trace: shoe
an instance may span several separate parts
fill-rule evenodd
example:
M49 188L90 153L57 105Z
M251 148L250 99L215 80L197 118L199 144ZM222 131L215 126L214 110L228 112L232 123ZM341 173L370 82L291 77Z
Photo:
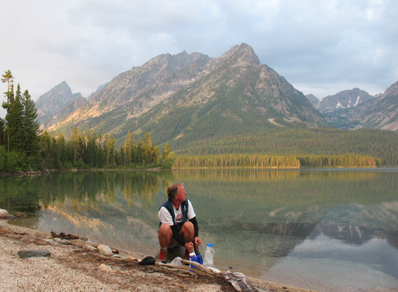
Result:
M164 250L160 250L159 257L158 255L157 261L162 262L167 262L167 249L166 251Z

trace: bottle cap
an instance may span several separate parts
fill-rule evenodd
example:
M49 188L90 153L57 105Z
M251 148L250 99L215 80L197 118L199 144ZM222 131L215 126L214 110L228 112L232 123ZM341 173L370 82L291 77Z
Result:
M208 243L207 246L209 247L213 247L213 243Z
M191 252L189 255L189 257L192 257L196 255L195 252Z

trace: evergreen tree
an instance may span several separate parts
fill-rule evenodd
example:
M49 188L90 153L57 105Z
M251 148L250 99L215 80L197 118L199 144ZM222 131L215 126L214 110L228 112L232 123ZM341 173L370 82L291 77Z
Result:
M1 117L0 120L0 148L3 145L4 141L5 122L4 121Z
M27 89L23 94L22 100L23 110L22 126L24 137L24 149L27 156L36 156L39 150L38 136L40 133L39 127L40 127L39 123L37 119L37 112L34 101L32 99Z
M14 99L12 105L8 114L8 122L10 126L9 129L9 144L10 150L17 152L24 152L24 137L23 120L22 122L24 109L22 103L22 99L20 85L18 84Z
M5 129L7 138L7 152L9 152L9 132L10 126L8 123L10 116L7 116L12 107L13 101L13 80L14 78L10 70L6 70L4 74L2 76L1 80L3 83L7 82L7 92L5 92L5 93L7 100L6 102L3 102L2 107L7 110L6 121L7 121L7 125L5 125Z
M9 142L10 136L10 129L12 129L12 116L14 101L14 94L13 85L12 82L10 88L6 93L7 101L3 102L2 106L7 112L5 119L6 121L6 126L5 126L7 141L7 151L9 154L10 150Z
M11 90L11 86L13 82L14 77L11 72L10 70L6 70L4 74L2 76L1 80L3 83L7 82L7 92L10 92Z

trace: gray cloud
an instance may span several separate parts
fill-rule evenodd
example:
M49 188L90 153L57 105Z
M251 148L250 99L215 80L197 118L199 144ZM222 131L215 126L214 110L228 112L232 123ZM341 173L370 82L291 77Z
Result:
M213 57L219 56L234 45L244 42L252 46L263 64L270 66L305 94L312 93L320 98L347 89L358 87L373 94L384 91L387 87L398 80L398 2L394 0L319 1L315 0L299 1L292 0L202 1L175 0L171 1L149 0L145 1L99 0L50 1L44 0L18 0L10 2L4 2L0 11L1 38L0 57L1 71L10 69L23 89L29 89L34 99L64 80L71 86L73 92L80 92L86 97L100 85L134 66L139 66L161 53L200 52Z

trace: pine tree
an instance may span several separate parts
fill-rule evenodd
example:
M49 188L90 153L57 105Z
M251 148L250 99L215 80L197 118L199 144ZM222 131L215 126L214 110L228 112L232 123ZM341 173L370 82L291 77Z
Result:
M10 126L9 129L9 144L10 150L17 152L24 152L24 136L23 121L22 123L24 109L22 103L22 99L20 85L18 84L13 103L10 109L11 109L8 115L8 121Z
M39 127L39 123L37 119L37 112L34 101L32 100L28 90L24 91L22 99L23 111L22 125L24 136L24 149L27 156L34 156L38 153L39 149L38 137L40 133Z
M7 82L7 89L8 87L6 94L11 91L11 87L13 82L14 77L11 72L10 70L6 70L4 74L2 76L1 80L3 83Z
M0 118L0 147L2 146L4 142L3 142L4 140L5 124L4 120Z

